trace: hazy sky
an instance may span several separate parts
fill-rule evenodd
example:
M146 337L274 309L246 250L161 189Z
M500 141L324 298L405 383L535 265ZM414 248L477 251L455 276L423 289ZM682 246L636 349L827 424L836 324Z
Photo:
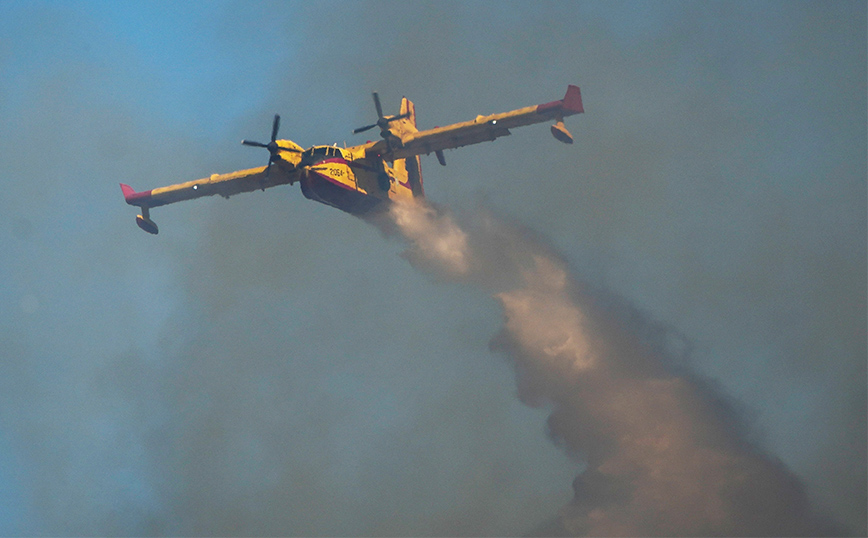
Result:
M530 228L566 262L574 280L601 289L678 335L692 369L732 399L754 442L801 478L814 505L858 535L866 530L866 3L583 2L18 2L0 1L0 305L0 535L507 535L543 529L573 497L572 483L584 460L548 439L547 405L534 409L520 402L513 363L489 344L505 320L489 289L447 282L415 269L401 256L406 246L353 217L303 198L296 186L154 209L161 232L156 238L139 231L117 185L121 181L141 190L266 163L266 152L239 145L241 138L266 139L274 112L282 115L281 135L302 145L365 142L350 131L375 117L370 91L379 91L386 111L395 112L404 94L415 102L420 129L561 98L569 83L581 86L586 113L566 120L576 144L560 145L543 125L519 128L509 138L446 153L447 167L422 157L427 197L469 222L486 210Z

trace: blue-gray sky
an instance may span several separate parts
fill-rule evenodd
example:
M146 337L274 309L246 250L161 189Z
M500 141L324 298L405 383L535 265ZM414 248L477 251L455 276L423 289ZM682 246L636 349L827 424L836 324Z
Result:
M121 181L141 189L262 164L265 156L237 141L266 138L273 113L283 115L281 135L302 144L363 142L349 133L374 115L369 91L378 90L388 110L404 95L414 100L422 128L560 98L568 83L581 85L587 113L567 120L576 144L558 145L543 125L518 129L507 139L447 153L447 168L422 160L428 197L465 216L486 206L538 230L565 257L577 279L608 290L685 336L694 368L739 402L756 441L803 478L812 501L858 534L866 533L866 15L864 2L514 3L4 2L0 9L0 267L0 534L171 534L516 534L539 527L572 498L571 482L581 466L546 438L546 411L519 403L512 368L487 346L502 322L497 303L482 290L438 282L414 270L399 255L403 246L350 216L306 200L295 187L155 209L162 234L153 238L139 231L117 185Z

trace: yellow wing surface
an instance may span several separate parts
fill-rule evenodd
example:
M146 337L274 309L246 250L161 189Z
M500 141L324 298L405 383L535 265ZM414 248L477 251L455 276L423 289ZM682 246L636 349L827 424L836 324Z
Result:
M137 216L137 223L144 230L155 235L158 231L157 226L149 217L149 209L169 204L208 196L219 195L227 198L233 195L272 187L285 184L291 184L298 180L298 170L292 167L299 159L297 152L281 151L280 155L291 169L285 170L282 164L264 166L223 174L214 174L208 177L137 193L130 185L121 184L125 200L128 204L140 207L143 213ZM278 141L294 145L291 141Z
M572 138L563 126L564 117L584 112L579 88L571 84L562 100L526 107L508 112L477 117L473 120L422 131L395 133L395 138L379 142L368 150L389 159L397 159L435 152L443 165L442 151L487 141L492 141L500 137L509 135L512 128L543 122L555 120L556 124L552 126L552 134L559 140L566 143L572 143Z

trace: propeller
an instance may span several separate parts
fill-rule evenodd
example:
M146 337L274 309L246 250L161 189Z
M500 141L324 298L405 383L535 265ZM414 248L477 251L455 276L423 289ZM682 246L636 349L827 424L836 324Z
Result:
M285 151L300 152L300 150L292 148L282 148L276 143L276 139L280 124L280 116L275 114L273 122L270 142L268 144L244 139L241 143L244 145L255 147L260 147L268 149L270 155L266 171L266 177L268 176L271 166L277 158L279 151Z
M382 109L379 97L377 92L373 92L373 98L378 118L378 122L358 128L353 130L353 134L357 134L371 129L375 127L380 127L382 131L387 128L390 123L410 116L409 112L404 114L393 116L389 116L387 117L383 115Z

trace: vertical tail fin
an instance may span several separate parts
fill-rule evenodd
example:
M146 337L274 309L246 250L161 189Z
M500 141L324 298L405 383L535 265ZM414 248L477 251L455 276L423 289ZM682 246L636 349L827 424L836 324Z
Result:
M399 115L408 114L408 117L401 122L404 129L401 129L411 132L417 131L416 124L415 106L413 102L403 96L402 100Z
M406 159L405 165L408 175L408 181L411 187L414 197L423 197L424 193L421 170L421 158L417 155ZM399 115L408 114L407 118L401 121L401 126L402 134L408 134L417 131L416 122L415 105L408 99L404 96L401 103Z

